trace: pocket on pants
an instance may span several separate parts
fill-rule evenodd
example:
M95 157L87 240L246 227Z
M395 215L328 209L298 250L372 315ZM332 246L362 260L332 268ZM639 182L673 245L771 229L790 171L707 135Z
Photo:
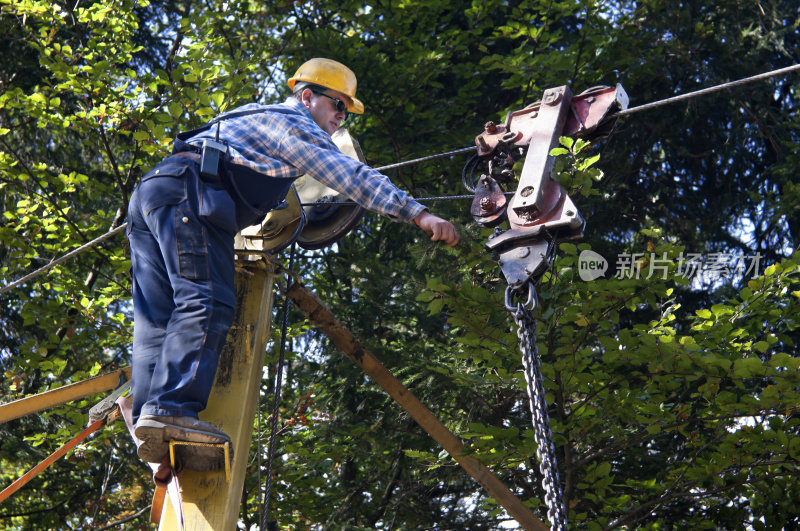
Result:
M235 234L238 230L236 223L236 210L235 203L226 189L221 185L217 185L200 181L200 189L201 187L199 215L213 225L220 228L230 234Z
M175 233L178 250L179 270L182 277L192 280L208 280L210 276L207 239L204 227L188 208L175 208Z
M144 177L138 188L139 198L142 211L145 215L162 206L179 204L187 199L186 182L184 175L187 169L186 165L172 164L161 164L155 168Z

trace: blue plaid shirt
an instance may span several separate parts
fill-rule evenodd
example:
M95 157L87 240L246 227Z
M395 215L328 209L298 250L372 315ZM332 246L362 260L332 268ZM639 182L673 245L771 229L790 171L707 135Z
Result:
M345 195L362 206L396 220L410 221L426 209L408 194L398 188L384 175L364 164L343 154L333 142L328 134L315 123L307 109L297 100L291 97L282 104L270 105L249 104L238 108L230 113L261 109L265 111L220 121L219 139L227 141L232 162L249 168L261 174L277 178L295 179L305 174ZM203 138L215 139L217 124L188 140L198 146Z

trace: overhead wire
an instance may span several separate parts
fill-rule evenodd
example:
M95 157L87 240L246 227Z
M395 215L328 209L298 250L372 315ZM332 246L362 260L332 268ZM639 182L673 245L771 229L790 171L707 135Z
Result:
M697 97L753 82L788 73L800 69L800 64L796 64L791 66L740 79L691 92L642 105L617 112L614 116L621 117L673 103L683 101Z
M1 288L0 289L0 295L51 269L82 252L91 248L121 232L127 227L127 222L98 237L73 250L58 258L53 260L44 266Z
M698 90L619 111L615 113L615 117L623 117L639 112L690 99L757 81L789 73L800 69L800 63L786 67L773 70L756 75ZM127 222L122 225L50 262L46 265L1 288L0 295L38 276L80 253L121 232L127 227ZM446 152L413 159L375 168L378 171L382 171L438 159L477 150L477 146L470 146ZM460 196L441 196L421 198L417 198L417 202L464 199L473 197L470 194ZM303 204L300 206L321 205L329 203L314 203L312 204ZM338 202L337 205L356 204L349 202Z
M468 146L470 147L461 148L450 151L409 160L396 163L380 167L374 168L377 171L381 171L405 166L447 157L476 150L478 146Z

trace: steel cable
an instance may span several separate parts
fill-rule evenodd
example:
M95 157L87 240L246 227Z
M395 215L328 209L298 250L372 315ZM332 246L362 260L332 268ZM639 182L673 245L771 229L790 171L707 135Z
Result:
M127 227L127 223L123 223L122 225L81 246L50 262L46 265L5 286L0 289L0 295L33 278L34 278L82 252L89 249L94 246L123 231Z
M638 112L655 108L672 103L687 100L699 96L756 81L788 73L800 69L800 64L797 64L735 81L721 84L685 94L631 108L615 113L618 118ZM126 223L51 262L47 265L1 288L0 295L45 272L66 260L122 231L128 225ZM475 145L451 151L410 160L375 168L378 171L396 168L472 151L477 149ZM431 201L453 197L460 199L466 196L444 196L432 198L422 198Z
M439 196L417 197L413 198L416 202L423 203L439 201L473 199L475 195L469 194L465 195L455 195ZM301 206L357 206L358 203L351 201L342 201L338 202L334 201L327 201L323 202L305 203L301 203ZM505 192L505 195L513 195L515 192Z
M653 109L665 105L686 100L756 81L788 73L800 69L800 64L790 66L730 82L725 83L657 101L620 111L613 116L620 117L632 114L638 112Z
M377 171L387 170L428 161L468 152L477 150L477 146L468 146L470 147L461 148L451 151L427 156L400 162L380 167L374 168Z
M275 383L273 388L274 400L270 437L268 448L266 482L264 497L261 527L261 530L267 530L269 511L270 497L272 482L272 473L274 457L282 384L282 375L285 356L287 327L288 327L289 297L287 296L284 301L279 352L279 356L276 368ZM288 270L292 271L294 263L296 244L293 244L291 248ZM293 277L287 274L287 291L292 283Z

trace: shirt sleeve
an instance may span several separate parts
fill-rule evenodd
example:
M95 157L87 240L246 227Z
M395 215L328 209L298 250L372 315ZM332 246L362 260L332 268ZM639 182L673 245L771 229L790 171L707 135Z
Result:
M331 188L347 196L360 205L395 220L402 220L408 222L424 211L425 207L416 201L408 194L397 187L384 175L361 162L351 158L341 152L327 135L323 137L323 131L318 135L299 127L292 127L284 134L280 144L281 157L298 169Z

